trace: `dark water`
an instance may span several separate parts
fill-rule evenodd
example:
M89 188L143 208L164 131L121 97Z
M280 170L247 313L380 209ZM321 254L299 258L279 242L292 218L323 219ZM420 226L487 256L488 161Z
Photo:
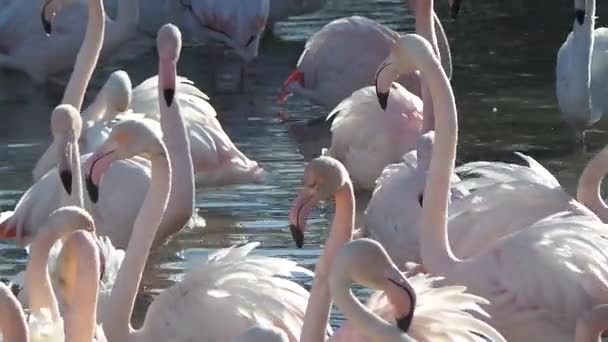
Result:
M247 68L247 83L243 93L236 86L239 69L236 59L225 58L213 49L184 51L178 72L193 80L210 96L226 131L244 153L261 163L271 174L266 184L227 187L197 191L196 204L200 214L207 219L207 227L181 233L153 255L144 280L145 292L138 304L138 317L154 293L167 287L211 250L249 240L262 241L261 254L293 258L302 264L312 266L320 253L332 212L332 204L326 204L312 214L305 249L295 249L287 228L287 212L297 190L306 160L318 153L329 137L327 130L296 122L287 124L279 122L274 98L282 82L295 65L306 39L332 19L353 14L368 16L403 32L413 30L413 20L399 0L330 0L322 12L277 24L274 37L266 37L261 47L261 56ZM568 189L572 189L585 163L605 142L602 132L590 135L587 150L575 145L573 135L559 119L554 92L554 72L556 55L571 26L572 1L489 0L465 1L462 14L457 21L445 19L445 27L450 40L454 63L454 84L461 123L459 157L461 161L485 159L514 161L513 150L528 153L549 168ZM12 209L21 194L31 184L31 168L51 139L48 125L51 109L59 102L63 89L60 83L38 88L32 86L26 78L14 73L0 73L0 111L3 119L0 129L0 209ZM137 60L106 65L96 72L89 99L95 94L110 72L119 68L127 70L135 84L156 73L156 59L153 49ZM10 275L24 268L25 252L8 243L0 243L0 276ZM326 115L328 111L293 97L283 109L293 118L302 120ZM436 7L442 18L447 18L445 1L437 1ZM366 205L364 196L358 200L359 211ZM600 5L598 15L607 14L608 10Z

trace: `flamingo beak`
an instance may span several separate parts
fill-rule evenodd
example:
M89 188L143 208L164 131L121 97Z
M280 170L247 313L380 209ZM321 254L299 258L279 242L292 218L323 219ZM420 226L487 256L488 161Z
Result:
M290 231L293 239L296 244L297 248L302 248L304 241L304 233L306 229L306 224L307 218L315 205L318 201L314 191L310 187L302 189L293 203L292 208L289 213Z
M586 14L587 13L583 10L581 10L577 9L576 11L575 9L575 17L579 25L583 25Z
M388 270L387 284L386 286L385 293L389 302L393 308L396 317L396 323L400 330L407 333L412 323L414 312L416 305L416 298L412 288L404 274L400 272L398 268L395 265Z
M59 159L59 164L58 168L60 179L65 190L70 195L72 191L72 170L71 159L72 155L73 147L72 143L68 142L63 145L65 146L64 150L60 152Z
M87 169L86 176L86 186L89 197L93 203L97 203L99 199L99 185L104 174L110 166L114 158L114 154L115 150L111 150L106 152L102 149L101 151L96 153L88 159L85 165L85 169Z
M52 0L46 0L42 8L41 15L40 15L43 28L46 34L49 35L52 33L52 26L51 21L49 21L46 17L47 7L51 4Z
M168 88L163 90L163 95L165 102L167 105L167 107L170 107L174 99L175 93L175 89L171 88Z
M375 81L375 86L377 98L380 106L382 110L386 110L388 102L391 86L393 81L396 77L395 73L394 75L393 65L390 60L384 62L377 71Z

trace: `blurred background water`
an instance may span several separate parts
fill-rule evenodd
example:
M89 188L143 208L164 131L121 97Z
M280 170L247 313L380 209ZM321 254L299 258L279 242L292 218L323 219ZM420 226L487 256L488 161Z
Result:
M197 191L196 204L199 214L207 219L207 227L182 232L152 255L144 279L144 290L137 302L135 321L139 321L154 294L170 285L212 250L247 241L261 241L262 245L258 253L289 258L311 268L320 254L333 211L332 203L327 203L312 213L305 248L296 250L287 227L287 213L298 188L305 163L329 143L329 130L321 125L309 126L303 120L327 115L328 111L295 96L281 109L273 102L282 82L294 67L308 37L333 19L356 14L374 19L402 32L413 32L414 19L399 0L329 0L325 8L318 13L294 18L276 25L273 34L267 34L262 43L260 56L247 67L245 90L241 92L237 85L240 65L236 57L226 56L216 49L185 49L177 73L191 79L210 96L225 130L240 149L271 173L265 184L236 186ZM488 0L465 0L460 17L455 21L447 18L447 1L436 1L436 9L443 20L451 45L454 67L453 82L460 116L459 161L484 160L517 161L512 151L521 151L534 157L555 174L565 187L572 191L585 162L605 143L604 132L589 134L586 148L576 145L573 134L559 119L554 92L555 63L557 51L570 30L572 21L572 1ZM61 99L65 77L44 87L34 87L24 75L0 71L0 209L10 210L31 183L31 169L50 141L49 121L51 110ZM123 69L129 72L135 86L156 73L157 63L154 49L133 60L106 64L96 71L86 99L91 100L112 70ZM25 268L26 253L11 243L0 242L0 276L9 276ZM358 199L358 213L364 209L369 195L362 194ZM608 16L608 7L598 6L598 25L602 25L602 15ZM281 123L278 117L279 110L285 111L293 121Z

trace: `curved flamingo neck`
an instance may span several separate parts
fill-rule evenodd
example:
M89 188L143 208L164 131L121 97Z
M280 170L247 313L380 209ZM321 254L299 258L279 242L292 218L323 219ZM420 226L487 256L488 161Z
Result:
M577 188L577 200L589 208L604 222L608 222L608 206L601 197L601 183L608 170L608 149L604 149L593 158L587 165L580 176Z
M570 53L571 58L566 66L567 70L566 74L568 79L567 84L568 89L564 94L572 98L575 105L584 107L577 110L591 111L591 98L590 94L591 80L591 72L592 52L594 44L594 37L595 15L596 11L595 0L586 0L585 11L586 16L582 25L575 19L573 25Z
M104 38L105 22L105 13L102 0L89 0L88 5L88 21L85 36L81 47L78 53L72 74L66 87L61 103L66 104L72 104L80 113L86 89L98 60Z
M164 145L165 155L154 155L151 159L151 183L141 208L136 218L124 259L119 271L103 317L104 330L109 341L129 341L137 332L130 326L130 321L136 296L147 259L155 236L167 205L170 190L171 170Z
M357 327L357 330L365 333L367 337L374 341L411 341L408 337L397 328L380 317L361 304L351 291L351 287L353 283L350 273L349 265L335 264L332 275L332 295L336 304L344 314L350 323Z
M420 230L420 240L421 258L427 269L436 274L443 274L450 270L458 261L453 254L449 244L447 229L448 204L450 187L450 180L453 173L456 154L458 127L455 100L449 81L443 72L436 58L427 58L423 60L417 60L416 62L422 76L431 92L436 114L438 119L435 124L435 140L424 194L423 207Z
M176 63L171 61L165 61L159 60L158 94L160 111L160 123L163 134L163 140L169 153L172 173L170 199L154 243L162 243L167 237L176 233L184 227L193 215L194 209L194 191L195 185L193 164L190 149L190 144L184 120L182 116L176 92L171 106L167 107L164 97L164 89L169 88L176 90Z
M57 300L52 289L51 281L47 265L48 264L49 252L55 241L59 239L61 235L55 227L48 227L39 231L30 246L30 256L25 270L26 283L30 286L30 290L28 294L29 306L32 312L40 312L41 309L49 309L52 320L55 321L60 318L60 313Z
M601 342L601 337L603 332L608 329L608 305L599 305L577 321L575 333L575 342Z
M335 201L336 205L335 214L323 254L320 258L315 267L315 274L305 315L302 330L301 342L313 342L324 341L331 308L331 296L329 286L329 273L333 260L335 256L343 246L351 240L354 228L355 212L355 201L352 183L349 180L335 195Z
M66 334L66 342L92 342L95 334L97 320L96 313L97 307L99 283L99 275L100 263L98 251L92 236L80 235L88 240L85 245L76 246L76 253L71 256L76 264L75 268L76 274L71 276L70 279L75 279L76 283L69 289L73 290L64 297L71 299L65 303L69 307L64 315L64 319ZM89 234L84 232L79 232L76 234Z
M4 342L29 342L29 331L23 311L20 304L6 285L0 285L0 330Z

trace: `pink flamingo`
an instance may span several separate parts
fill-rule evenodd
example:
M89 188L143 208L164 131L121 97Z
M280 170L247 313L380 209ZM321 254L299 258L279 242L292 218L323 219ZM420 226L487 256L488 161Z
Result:
M378 76L378 92L385 95L390 89L390 83L397 73L405 73L420 70L421 75L431 90L436 116L436 140L423 202L420 235L420 251L423 264L430 273L444 275L448 282L465 285L473 293L488 299L491 303L487 310L491 317L488 321L509 340L519 341L542 338L547 341L573 341L576 319L595 306L608 301L608 285L605 281L608 271L604 266L608 260L605 251L608 247L601 235L608 231L601 222L584 215L556 214L492 243L474 257L458 260L452 251L447 232L449 186L454 167L458 130L456 108L452 91L448 80L429 43L417 35L407 35L400 39L392 53L383 64Z

